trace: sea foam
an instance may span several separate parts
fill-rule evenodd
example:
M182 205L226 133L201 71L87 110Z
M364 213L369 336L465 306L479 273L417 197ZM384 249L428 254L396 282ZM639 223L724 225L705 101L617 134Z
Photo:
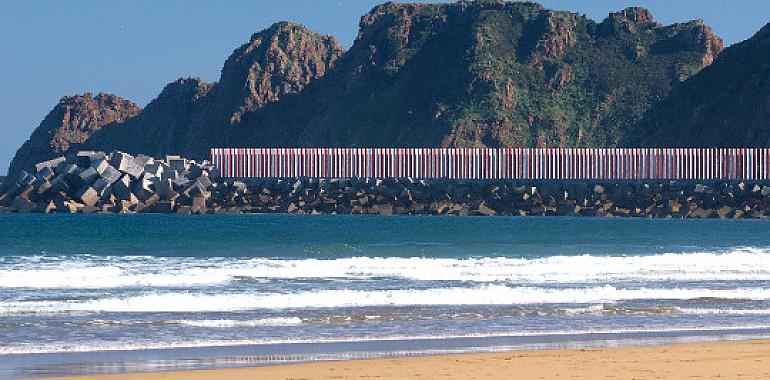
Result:
M320 290L285 293L210 294L183 292L156 293L130 297L114 297L94 299L86 301L30 301L0 302L0 314L76 312L198 312L279 309L332 308L347 307L436 305L512 305L535 304L591 304L635 300L685 300L709 298L731 300L770 300L770 288L709 289L705 288L619 288L609 285L592 287L574 288L511 287L503 285L482 285L473 287L458 287L423 289L377 290Z
M203 287L225 285L242 280L301 279L373 279L390 278L420 281L502 282L520 285L531 285L561 283L602 283L668 281L770 281L770 249L740 248L722 252L701 252L627 256L601 256L588 254L576 256L555 256L544 258L524 258L492 257L455 259L443 258L356 257L333 259L277 259L263 258L241 259L232 258L210 259L189 258L105 257L78 256L54 259L35 258L4 266L0 271L0 288L144 288Z

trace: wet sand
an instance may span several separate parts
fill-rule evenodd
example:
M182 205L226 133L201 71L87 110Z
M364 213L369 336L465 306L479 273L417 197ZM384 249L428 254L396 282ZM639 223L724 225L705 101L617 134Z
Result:
M419 357L388 359L310 363L235 369L145 373L73 377L67 379L148 380L175 380L300 379L528 379L638 379L770 379L770 341L727 341L710 343L679 344L648 347L571 350L543 350Z

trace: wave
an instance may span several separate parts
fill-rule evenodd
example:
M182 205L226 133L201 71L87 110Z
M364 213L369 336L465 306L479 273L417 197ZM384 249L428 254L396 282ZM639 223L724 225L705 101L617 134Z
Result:
M202 312L271 309L292 309L391 306L489 305L562 304L592 304L636 300L688 300L704 298L734 300L770 300L770 288L705 289L699 288L618 288L609 285L593 287L571 288L510 287L502 285L483 285L469 288L457 287L428 289L378 290L320 290L289 293L266 293L212 294L181 292L158 293L122 298L114 297L80 301L26 301L0 302L0 315L38 313L81 312Z
M296 317L288 317L282 318L278 318L269 318L249 320L218 319L200 320L179 320L173 321L170 323L191 327L216 328L256 327L267 326L291 326L303 324L303 319Z
M642 256L555 256L543 258L517 258L497 257L456 259L446 258L386 258L358 257L335 259L274 259L262 258L244 259L224 258L212 259L133 257L63 257L56 259L32 258L0 268L0 288L107 288L152 287L162 288L219 286L245 280L296 279L372 279L391 278L421 281L503 282L521 285L559 283L596 283L644 281L770 281L770 249L739 248L721 252L670 253Z
M66 352L128 351L204 347L220 347L254 345L307 344L348 343L383 341L412 341L444 339L515 337L561 336L568 337L579 335L616 335L620 339L624 335L649 334L690 333L691 338L703 333L723 332L727 336L738 334L754 337L766 338L770 332L770 324L751 324L750 325L650 328L604 329L590 329L506 332L432 335L401 335L354 337L317 338L301 339L274 339L200 340L132 343L120 342L98 343L75 345L70 344L64 345L51 344L37 345L0 346L0 355L17 354L34 354ZM511 346L496 347L509 352Z

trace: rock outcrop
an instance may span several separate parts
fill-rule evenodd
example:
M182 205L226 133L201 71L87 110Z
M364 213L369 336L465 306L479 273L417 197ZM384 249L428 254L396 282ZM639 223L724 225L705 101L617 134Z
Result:
M314 86L314 92L303 94L301 106L315 111L303 121L296 121L297 128L302 130L297 145L326 146L451 146L457 147L544 146L614 147L624 143L646 111L683 79L703 68L721 49L721 40L700 22L664 26L654 22L650 12L641 8L630 8L611 15L600 24L574 13L549 10L531 2L467 1L453 4L407 4L389 3L378 6L362 18L358 38L336 67ZM255 132L268 128L255 126Z
M273 25L267 30L254 34L248 42L237 49L225 62L216 91L219 106L224 108L231 124L239 124L244 114L256 111L268 103L279 101L283 96L301 92L309 83L323 76L332 68L343 52L333 37L315 34L301 25L285 22L281 22Z
M63 97L18 151L10 165L9 173L15 173L20 170L33 168L35 163L52 158L72 148L76 149L94 134L106 126L120 123L127 119L137 116L141 110L136 104L114 95L100 93L94 96L90 93L80 95Z
M673 91L669 97L651 110L644 119L640 131L643 135L639 138L644 146L719 147L770 147L770 23L753 37L728 48L706 69L684 82ZM703 37L688 35L689 40L702 41Z
M259 129L256 121L248 122L255 114L259 114L268 104L277 103L290 95L301 93L309 84L326 74L336 63L343 51L334 38L317 34L300 25L286 22L279 22L264 30L251 36L250 41L236 49L226 61L222 70L220 79L217 83L207 84L197 79L181 79L168 85L159 96L148 105L141 116L122 126L98 135L85 145L86 149L111 151L116 150L153 155L180 154L201 159L207 157L210 148L216 146L242 146L248 142L243 140L244 129ZM270 126L269 134L285 130L286 126L277 121Z

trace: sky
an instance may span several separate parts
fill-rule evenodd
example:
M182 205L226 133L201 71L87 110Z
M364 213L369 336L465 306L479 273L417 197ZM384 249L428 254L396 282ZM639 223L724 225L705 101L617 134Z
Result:
M318 33L334 35L345 48L351 47L357 33L359 18L381 1L371 0L135 0L129 1L43 0L34 1L0 0L0 175L4 175L15 152L63 95L105 92L115 94L144 106L158 94L166 84L180 77L199 77L209 82L218 80L221 66L234 49L246 42L252 34L282 20L302 23ZM703 18L728 45L749 38L770 20L770 0L634 0L542 0L542 4L549 8L578 12L600 22L608 13L630 6L642 6L652 11L656 21L666 24Z

